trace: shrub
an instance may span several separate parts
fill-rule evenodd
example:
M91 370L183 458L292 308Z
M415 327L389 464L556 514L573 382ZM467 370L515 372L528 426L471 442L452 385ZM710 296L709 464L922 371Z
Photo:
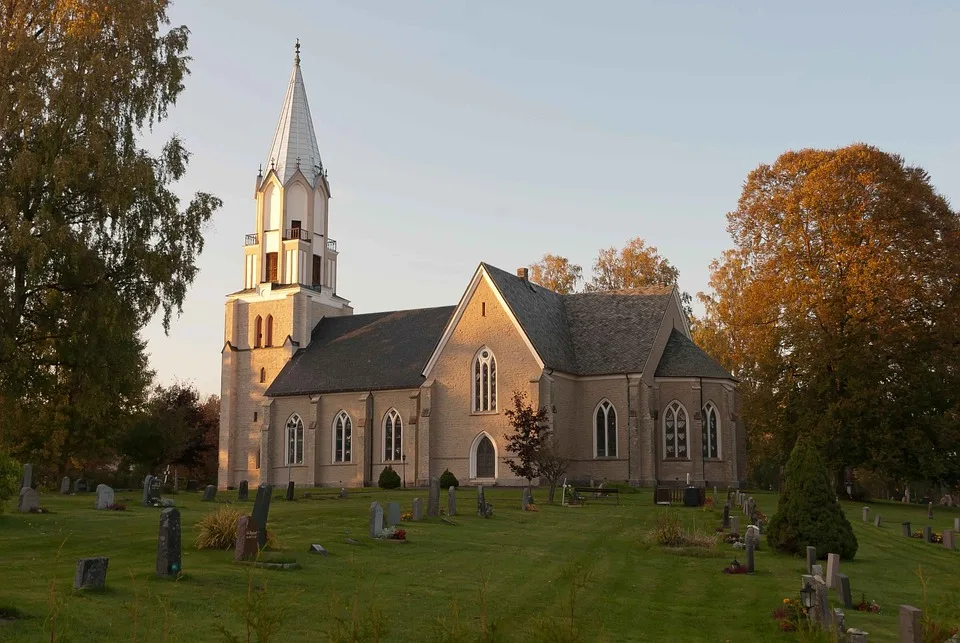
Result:
M452 486L458 489L459 485L459 482L455 475L447 469L441 475L439 479L439 485L441 489L447 489Z
M4 505L10 498L17 497L20 490L18 487L21 476L20 464L4 452L0 452L0 513L2 513Z
M654 538L657 543L664 546L671 546L675 547L680 546L684 543L684 538L681 520L676 515L665 511L658 514L654 531Z
M837 500L829 479L825 464L817 450L809 441L801 437L797 442L786 465L784 482L779 501L777 513L771 518L767 531L768 541L772 548L786 553L799 554L808 546L816 547L818 558L824 558L829 553L838 553L842 559L853 559L858 549L858 544L852 528Z
M221 505L215 510L202 517L197 525L199 532L196 541L196 548L201 549L229 549L235 545L237 536L237 520L244 515L241 511Z
M400 477L392 467L393 466L387 466L380 474L378 482L378 486L383 489L395 489L401 487L401 481Z

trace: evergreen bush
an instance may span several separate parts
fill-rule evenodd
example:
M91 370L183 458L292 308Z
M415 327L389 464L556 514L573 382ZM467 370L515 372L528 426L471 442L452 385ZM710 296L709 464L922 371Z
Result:
M455 475L447 469L441 474L439 480L439 485L441 489L448 489L452 486L458 489L459 485L459 482Z
M378 486L383 489L395 489L401 487L401 480L399 475L391 466L387 466L380 474L378 482Z
M818 558L825 558L828 553L837 553L843 559L853 559L858 549L858 544L851 525L844 514L831 485L825 463L813 444L801 437L797 442L787 463L777 511L770 521L767 531L768 543L776 550L794 554L802 554L807 546L816 547Z

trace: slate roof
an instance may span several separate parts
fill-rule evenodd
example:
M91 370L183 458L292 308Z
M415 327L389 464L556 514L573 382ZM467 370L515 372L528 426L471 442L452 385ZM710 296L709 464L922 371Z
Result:
M314 329L309 346L296 352L266 391L267 396L281 396L356 391L416 388L423 383L422 369L432 354L454 309L448 306L444 307L341 316L324 318Z
M674 329L669 338L655 373L655 377L704 377L722 379L734 379L732 375L711 357L683 334Z

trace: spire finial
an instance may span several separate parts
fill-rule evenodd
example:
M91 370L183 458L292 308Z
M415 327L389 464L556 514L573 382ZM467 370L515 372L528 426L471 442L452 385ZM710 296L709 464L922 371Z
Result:
M295 44L295 63L298 67L300 64L300 46L301 48L300 42L298 37Z

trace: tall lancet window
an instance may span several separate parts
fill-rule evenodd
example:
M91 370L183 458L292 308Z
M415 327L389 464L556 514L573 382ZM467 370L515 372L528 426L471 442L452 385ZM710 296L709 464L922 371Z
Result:
M273 318L271 314L266 317L265 331L265 335L264 346L269 347L273 346Z
M611 403L605 399L597 406L594 418L595 440L596 444L595 451L595 458L617 457L617 417L615 409Z
M473 364L473 403L472 407L474 412L495 412L497 408L497 382L496 359L492 352L484 346L475 356Z
M400 415L395 409L391 409L386 415L384 419L384 461L398 461L402 459L402 420Z
M688 441L688 423L686 409L677 401L673 401L667 408L664 414L664 457L671 459L688 459L689 455L687 447Z
M702 418L702 454L704 458L720 458L719 435L719 415L715 407L712 402L708 402L704 408Z
M350 416L344 411L340 411L334 420L333 435L333 442L334 462L351 462L351 450L352 422Z
M296 465L303 464L303 423L299 415L295 413L288 420L286 424L286 456L285 460L287 465Z
M258 315L255 319L254 330L253 347L258 348L262 347L263 333L263 322L262 317Z

